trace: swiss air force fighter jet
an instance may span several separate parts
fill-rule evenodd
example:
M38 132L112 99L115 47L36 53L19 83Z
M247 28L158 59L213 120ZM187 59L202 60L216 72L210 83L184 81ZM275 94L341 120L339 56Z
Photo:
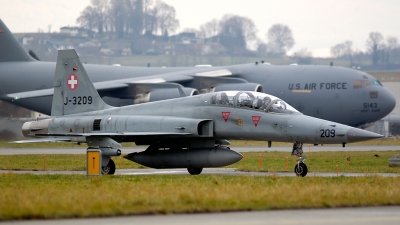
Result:
M242 159L242 155L223 145L229 145L229 140L257 140L290 142L294 143L292 154L298 156L298 162L295 168L295 173L299 176L305 176L308 170L304 162L302 147L303 143L320 144L343 144L383 137L381 135L333 122L307 116L299 112L283 100L271 95L250 91L224 91L122 107L112 107L106 104L99 96L74 50L59 51L54 80L54 94L50 118L40 118L36 121L26 122L22 129L25 136L29 137L42 138L20 142L38 142L59 141L86 142L90 148L97 148L102 151L103 159L103 173L114 174L115 170L115 163L109 157L121 155L120 142L134 142L138 145L150 145L145 151L126 155L127 159L152 168L187 168L190 174L200 174L204 167L218 167L232 164ZM177 86L178 91L183 94L181 87Z
M175 85L180 84L184 86L182 90L188 95L213 92L234 90L263 92L271 94L283 99L303 114L352 126L361 126L377 121L391 112L395 105L394 96L373 77L360 71L331 66L276 66L261 62L248 64L217 67L152 68L96 65L84 65L102 99L110 105L119 106L181 97ZM52 82L55 66L55 62L41 62L36 60L27 53L0 19L0 99L35 111L49 115L51 111L51 104L53 92L53 86ZM175 83L172 86L165 83Z

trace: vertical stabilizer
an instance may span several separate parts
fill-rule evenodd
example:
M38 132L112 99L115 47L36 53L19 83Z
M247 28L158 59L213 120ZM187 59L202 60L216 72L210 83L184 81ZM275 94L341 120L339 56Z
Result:
M59 116L80 113L94 111L111 108L111 106L107 105L101 98L87 74L75 50L72 49L68 50L59 50L58 55L54 80L54 91L51 115L54 116Z
M0 62L22 61L34 61L34 60L23 47L6 26L0 18Z

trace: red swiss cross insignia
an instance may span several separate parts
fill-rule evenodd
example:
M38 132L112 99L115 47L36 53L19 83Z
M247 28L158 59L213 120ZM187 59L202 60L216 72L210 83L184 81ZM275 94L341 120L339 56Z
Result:
M76 90L78 86L78 77L74 74L70 74L68 77L67 81L67 85L70 90Z

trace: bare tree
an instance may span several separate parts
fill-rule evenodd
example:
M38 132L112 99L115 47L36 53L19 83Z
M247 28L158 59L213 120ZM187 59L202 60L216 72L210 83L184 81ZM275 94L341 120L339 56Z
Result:
M266 56L267 54L267 49L268 47L266 43L260 42L257 47L257 54L260 56Z
M269 47L269 48L277 52L274 53L281 54L286 54L286 52L292 48L295 43L292 33L291 29L286 25L282 24L274 24L268 31L267 36Z
M386 39L387 43L388 61L388 63L393 64L397 62L398 55L400 48L398 41L398 38L391 36L390 36Z
M312 60L312 52L305 48L303 48L293 54L293 57L297 59L297 63L302 64L311 64Z
M333 57L338 58L342 57L345 53L345 47L343 43L339 43L339 44L334 45L336 46L331 47L331 50L330 51Z
M224 15L220 21L219 24L220 29L219 34L221 39L220 41L222 45L231 50L236 51L235 49L239 50L246 50L248 43L256 40L256 36L257 30L252 20L246 17L242 17L237 15Z
M158 1L153 9L153 14L157 20L157 26L160 31L162 35L164 35L175 32L179 26L179 21L176 19L176 15L175 8L161 1Z
M376 66L379 60L379 51L381 43L382 45L383 38L382 34L381 34L378 32L370 32L369 37L369 38L366 43L366 47L367 46L369 51L372 56L372 61L374 66Z
M156 21L154 16L152 15L151 14L151 10L153 6L154 8L154 0L144 0L143 3L144 16L143 19L143 24L145 32L145 34L152 34L155 28L155 23Z
M143 13L144 7L144 0L137 0L132 3L134 5L131 17L132 23L131 27L132 29L132 33L137 36L141 35L143 31L144 23L144 11Z
M208 38L212 37L217 35L219 31L219 25L217 19L212 19L211 21L207 22L204 24L200 26L200 37L205 39Z
M96 31L100 34L104 34L103 33L107 19L107 15L109 8L109 1L105 0L91 0L91 5L93 6L87 6L81 13L80 17L77 18L77 23L81 25L83 27L91 30Z
M345 41L345 42L338 44L332 47L331 48L331 53L334 57L339 58L344 57L348 57L351 67L353 64L353 56L354 52L353 47L353 42L351 41Z

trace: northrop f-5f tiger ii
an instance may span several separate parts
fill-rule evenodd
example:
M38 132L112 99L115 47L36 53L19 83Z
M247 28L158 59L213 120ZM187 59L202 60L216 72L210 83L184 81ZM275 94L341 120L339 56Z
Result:
M25 136L39 138L19 142L37 142L64 141L86 143L91 148L99 148L102 153L102 174L115 174L115 164L110 157L121 155L121 142L134 142L138 145L150 146L143 152L127 154L124 158L152 168L187 168L190 175L200 174L205 167L219 167L232 164L242 159L242 155L226 146L230 140L256 140L289 142L293 143L292 155L298 156L298 162L295 167L295 173L299 176L305 176L308 170L305 163L302 148L303 143L318 144L343 144L383 137L381 135L345 125L303 115L283 100L269 94L249 91L224 91L134 105L121 107L112 107L103 102L74 50L59 50L54 80L54 95L50 117L38 119L24 124L22 129ZM180 93L184 95L181 86L176 86Z

